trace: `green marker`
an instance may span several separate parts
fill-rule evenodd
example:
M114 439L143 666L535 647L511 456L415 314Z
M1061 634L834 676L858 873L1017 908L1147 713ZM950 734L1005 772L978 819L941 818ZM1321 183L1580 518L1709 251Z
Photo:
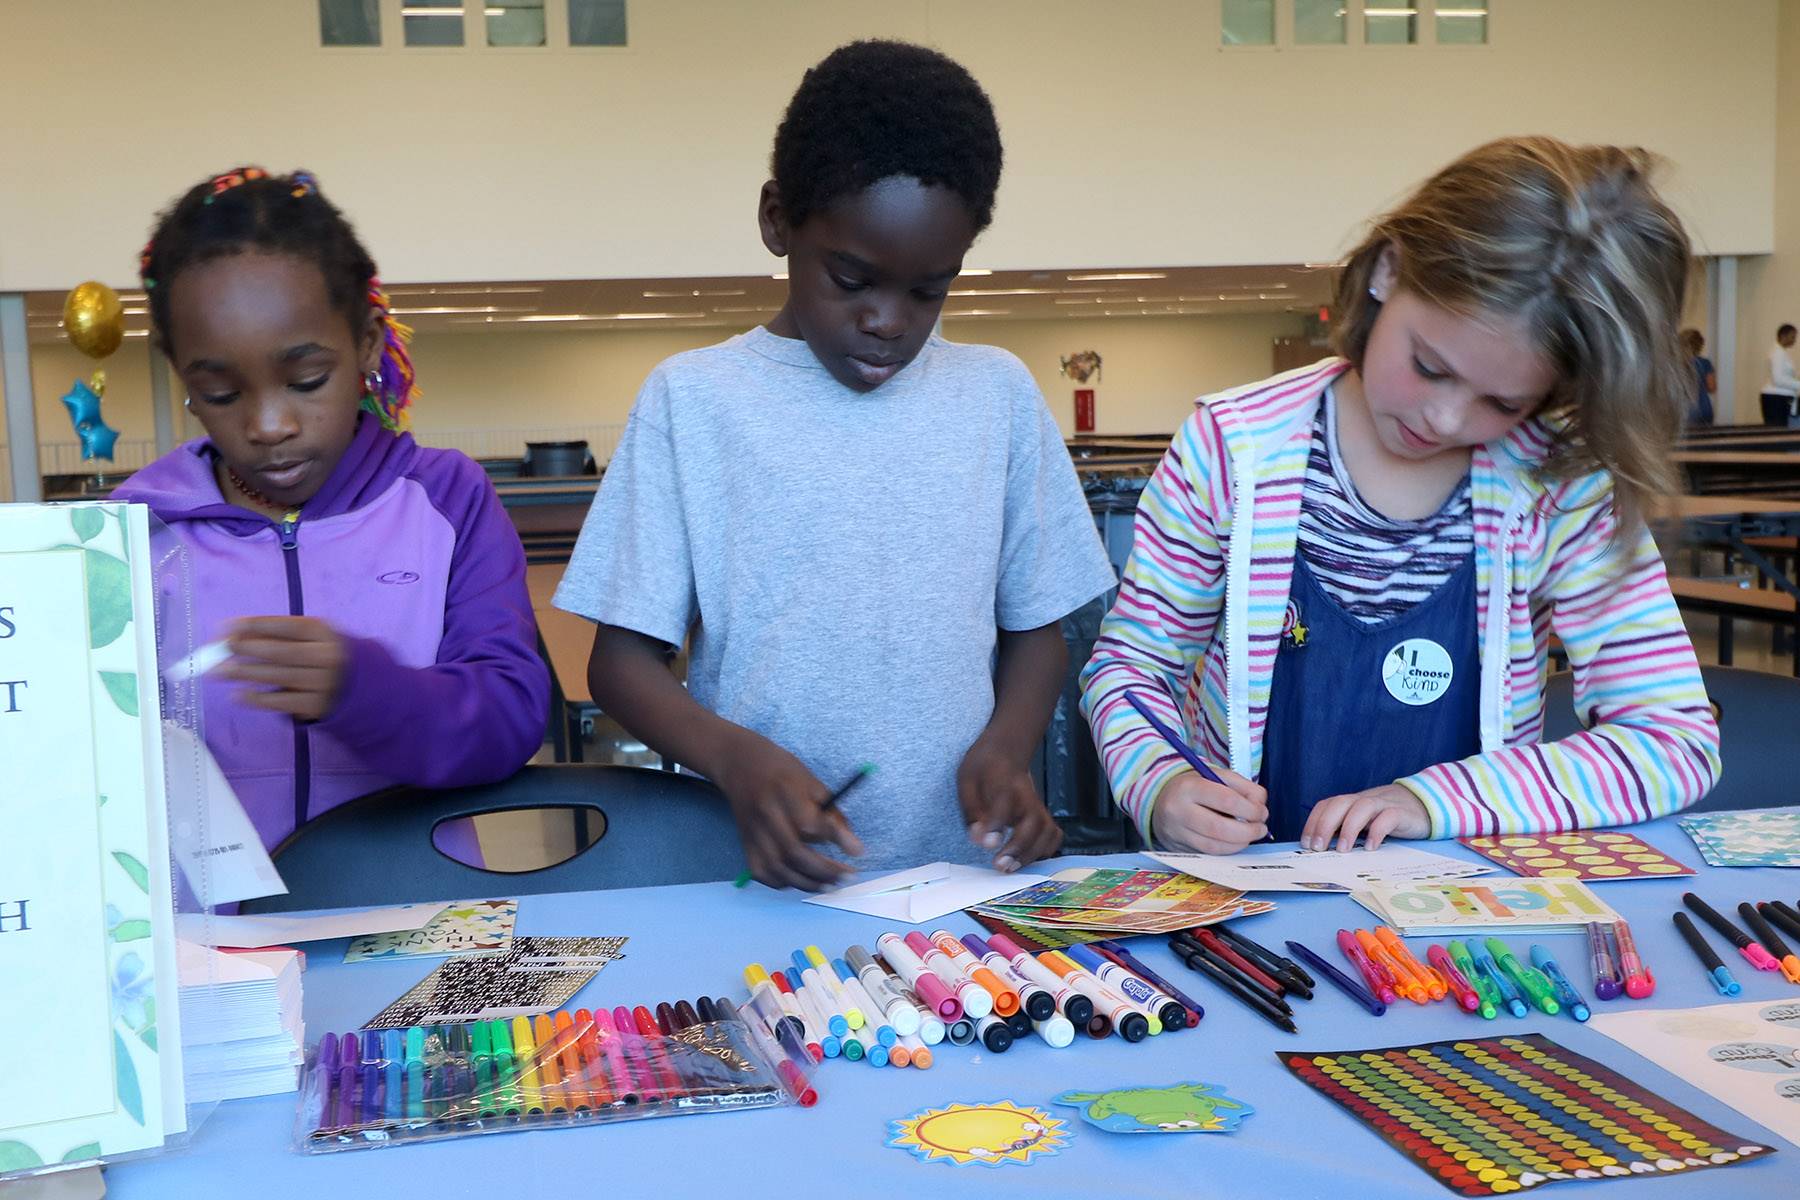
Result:
M493 1070L492 1037L490 1023L486 1021L478 1021L473 1024L471 1035L471 1061L474 1077L475 1094L472 1098L478 1105L480 1117L485 1120L491 1119L497 1115Z
M505 1116L516 1119L522 1115L522 1097L518 1087L514 1053L509 1026L505 1020L495 1020L489 1023L494 1066L494 1083L497 1094L496 1105Z
M851 779L828 798L820 811L829 812L834 809L845 796L862 780L876 771L875 764L866 762L859 766ZM747 868L735 878L733 886L740 889L745 887L752 881L752 872Z
M1483 973L1477 969L1473 959L1465 945L1461 941L1453 940L1447 943L1447 949L1454 964L1475 989L1480 1000L1479 1013L1485 1019L1496 1019L1501 1000L1491 980Z
M1504 943L1497 938L1491 937L1486 939L1486 947L1499 965L1539 1010L1548 1015L1555 1015L1562 1010L1554 995L1554 990L1542 973L1521 963Z

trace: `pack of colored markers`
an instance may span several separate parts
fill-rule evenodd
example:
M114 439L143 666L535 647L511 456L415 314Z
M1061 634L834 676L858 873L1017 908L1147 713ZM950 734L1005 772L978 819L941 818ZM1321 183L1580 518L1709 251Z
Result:
M504 1019L325 1035L308 1053L300 1089L294 1144L303 1153L319 1153L497 1132L787 1105L811 1106L818 1098L808 1078L810 1059L785 1052L765 1025L744 1017L728 999L704 1000L647 1007L567 1011Z

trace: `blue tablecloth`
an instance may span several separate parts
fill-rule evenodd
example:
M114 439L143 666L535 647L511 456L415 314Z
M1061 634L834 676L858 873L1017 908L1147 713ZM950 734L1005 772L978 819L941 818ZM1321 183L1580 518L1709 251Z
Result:
M1729 1132L1766 1140L1782 1152L1739 1166L1687 1173L1642 1186L1653 1200L1800 1196L1800 1148L1566 1016L1482 1021L1443 1003L1422 1007L1403 1002L1377 1020L1329 987L1298 1007L1299 1034L1285 1035L1176 962L1159 938L1145 938L1133 949L1208 1009L1200 1028L1129 1045L1116 1038L1056 1050L1031 1037L1003 1055L942 1045L931 1070L877 1068L834 1060L818 1068L818 1107L655 1119L595 1127L546 1129L306 1157L291 1149L294 1095L219 1105L186 1149L108 1169L109 1195L117 1198L251 1196L259 1200L362 1196L492 1197L520 1193L631 1197L744 1194L894 1196L1261 1196L1286 1198L1443 1197L1453 1194L1330 1101L1288 1075L1274 1051L1374 1048L1458 1037L1540 1032L1619 1071ZM522 898L517 932L542 935L627 935L626 958L605 968L575 1001L589 1007L741 992L740 969L746 961L781 962L797 945L871 944L887 922L802 904L796 895L710 884ZM1698 878L1600 884L1606 900L1629 919L1659 986L1649 1005L1680 1008L1721 1002L1668 919L1690 887L1725 912L1742 900L1796 899L1800 871L1708 868L1672 820L1637 829L1647 840L1700 870ZM995 1168L925 1163L885 1144L890 1121L938 1104L1001 1099L1041 1106L1072 1120L1070 1143L1055 1156ZM1060 1091L1185 1081L1215 1082L1257 1111L1232 1134L1138 1136L1103 1133L1049 1102ZM340 941L310 946L304 982L308 1038L358 1026L429 971L437 960L344 964ZM1276 912L1243 923L1246 932L1272 946L1294 937L1324 953L1337 927L1370 924L1370 915L1341 895L1282 895ZM1732 957L1747 1000L1800 999L1800 988ZM1547 937L1579 988L1591 996L1585 937ZM1636 1194L1637 1184L1623 1180L1551 1184L1553 1196ZM1128 855L1058 860L1041 868L1154 863ZM976 927L959 913L943 923L960 933ZM1430 848L1474 857L1448 842Z

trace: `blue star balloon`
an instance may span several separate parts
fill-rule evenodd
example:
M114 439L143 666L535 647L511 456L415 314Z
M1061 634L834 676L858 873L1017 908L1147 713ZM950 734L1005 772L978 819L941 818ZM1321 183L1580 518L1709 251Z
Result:
M101 395L83 381L77 380L61 400L67 409L74 429L80 439L83 459L103 459L109 462L119 432L106 424L101 413Z

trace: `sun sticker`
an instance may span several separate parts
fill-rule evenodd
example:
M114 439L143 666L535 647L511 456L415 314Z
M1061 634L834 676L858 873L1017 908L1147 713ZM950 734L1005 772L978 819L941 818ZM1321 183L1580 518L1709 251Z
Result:
M1036 1156L1056 1153L1069 1139L1065 1123L1036 1108L1021 1107L1008 1100L974 1104L957 1104L923 1110L907 1118L891 1122L891 1136L886 1144L909 1151L923 1161L947 1161L959 1167L973 1163L997 1167L1008 1162L1026 1164Z

